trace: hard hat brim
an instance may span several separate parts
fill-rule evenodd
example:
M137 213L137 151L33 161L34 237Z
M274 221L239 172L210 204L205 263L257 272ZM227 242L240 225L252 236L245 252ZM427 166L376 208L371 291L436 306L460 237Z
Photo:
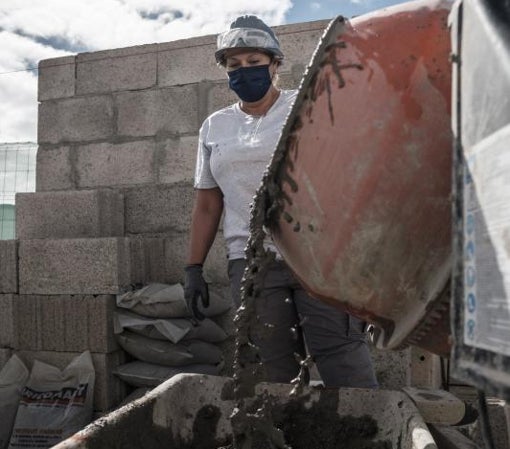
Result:
M215 54L216 61L221 64L223 63L225 56L225 52L230 49L239 48L254 49L270 53L279 60L283 60L283 53L281 52L279 43L275 36L266 31L254 28L233 28L217 36L217 50Z

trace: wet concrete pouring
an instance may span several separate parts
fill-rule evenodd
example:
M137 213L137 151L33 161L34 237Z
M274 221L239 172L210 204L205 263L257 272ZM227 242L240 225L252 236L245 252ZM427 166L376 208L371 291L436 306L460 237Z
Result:
M234 366L234 395L236 406L231 417L233 433L233 443L228 446L216 446L225 449L331 449L341 447L347 449L372 448L383 449L392 447L390 441L373 441L378 432L378 423L370 416L355 417L338 415L338 391L333 389L321 391L320 400L311 406L304 407L308 398L303 392L306 382L309 359L299 360L301 367L300 373L293 382L294 386L286 405L276 405L268 395L256 395L255 386L265 380L264 369L256 346L250 336L255 331L270 332L257 319L255 304L262 290L263 279L268 266L275 260L275 254L263 248L267 236L264 228L276 223L282 214L284 202L290 201L283 191L281 186L285 181L293 191L299 189L289 173L292 169L288 148L296 149L298 143L293 141L292 131L300 128L300 120L296 106L308 98L303 85L287 124L284 128L280 142L254 199L251 212L250 235L246 252L247 266L241 287L242 303L235 318L236 330L236 350ZM317 79L311 67L307 76L309 87L306 91L314 93ZM323 37L324 44L333 28L333 23ZM293 229L299 233L299 223ZM287 222L293 218L284 216ZM312 67L318 65L316 60ZM332 49L327 47L326 53Z

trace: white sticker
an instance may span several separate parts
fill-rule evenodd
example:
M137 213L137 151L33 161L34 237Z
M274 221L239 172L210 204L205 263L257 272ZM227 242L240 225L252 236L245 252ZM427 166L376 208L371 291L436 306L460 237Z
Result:
M465 151L464 188L463 192L464 240L463 254L464 260L464 340L467 345L510 356L510 125Z

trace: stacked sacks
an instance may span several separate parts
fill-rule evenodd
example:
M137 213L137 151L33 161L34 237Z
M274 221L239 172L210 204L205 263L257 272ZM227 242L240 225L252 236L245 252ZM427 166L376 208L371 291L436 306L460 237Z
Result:
M172 285L153 283L140 289L117 296L117 309L114 315L114 331L120 346L137 360L118 367L114 373L127 383L136 387L152 387L179 373L193 373L219 375L223 362L222 352L216 344L223 342L227 337L225 331L208 317L221 315L230 309L230 302L211 292L210 307L204 308L199 305L199 309L206 317L202 322L194 320L185 302L183 287L179 284Z
M22 393L29 376L29 371L21 360L14 354L0 372L0 449L7 449L11 434Z
M93 399L95 379L95 372L90 352L86 351L71 361L67 367L61 370L54 366L35 360L30 372L17 355L13 355L0 372L0 449L24 448L29 449L52 447L81 429L91 421L93 412Z

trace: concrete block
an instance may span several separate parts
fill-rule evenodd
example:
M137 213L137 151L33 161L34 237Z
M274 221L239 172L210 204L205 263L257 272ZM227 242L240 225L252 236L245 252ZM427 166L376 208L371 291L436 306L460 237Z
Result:
M154 164L155 143L151 141L140 141L116 144L106 143L91 144L77 147L75 164L76 180L78 188L84 188L106 186L129 185L148 183L155 181Z
M170 283L184 283L184 269L188 248L188 233L175 232L157 237L135 236L130 237L130 243L132 274L132 283L145 284L151 282ZM219 233L211 249L204 268L205 278L209 283L222 287L228 286L226 251L223 236Z
M133 283L144 284L152 282L168 283L168 258L165 252L166 248L164 238L148 238L137 236L130 239L130 248L132 272L132 277Z
M142 257L132 261L132 266L139 266L141 283L157 282L168 283L184 282L184 269L188 248L188 233L175 233L173 237L161 238L144 238L138 239L132 238L130 242L137 241L141 241L141 249L138 249L138 254L142 254ZM223 236L219 234L212 246L204 267L204 275L207 281L218 288L221 288L229 285L227 273L227 263L225 246ZM229 291L225 292L230 295Z
M52 58L41 60L39 61L38 68L40 70L49 67L59 66L69 64L73 64L75 60L75 56L73 55L71 56L67 56Z
M129 243L131 264L131 277L134 284L144 284L146 280L146 274L145 267L147 255L146 246L146 240L150 240L142 237L137 236L130 239ZM155 248L155 252L159 254L158 248Z
M157 68L157 55L153 52L143 52L143 49L141 53L127 56L118 56L89 60L87 56L78 54L76 60L77 65L76 76L76 91L78 95L126 90L142 89L151 87L156 84Z
M165 238L165 278L168 283L184 282L184 270L188 249L188 233L176 233L175 235ZM204 276L208 283L225 286L229 285L227 270L227 262L225 244L222 233L218 233L207 258L204 267Z
M301 80L301 74L297 74L295 78L292 74L283 74L279 76L278 84L279 88L286 90L292 89L296 89L299 87Z
M16 232L19 239L103 237L124 236L124 202L123 195L113 190L104 189L100 190L66 191L52 192L20 193L16 194Z
M285 56L284 62L279 69L279 74L288 74L292 73L293 67L297 65L305 68L309 63L314 52L319 43L321 37L329 21L325 21L324 25L318 28L296 32L285 32L278 35L282 50Z
M43 239L25 240L20 243L20 293L25 294L116 294L120 292L131 283L131 272L129 252L129 238L111 238L83 239Z
M12 350L9 348L0 348L0 372L10 358L12 354Z
M309 32L315 30L324 30L331 20L329 19L322 19L313 21L284 25L273 27L275 34L281 39L282 36L286 34L292 34L305 32Z
M158 52L158 85L162 87L167 86L181 85L199 82L205 80L214 80L227 79L226 74L224 69L216 65L214 54L216 47L215 43L198 46L179 48L175 48L165 51ZM186 66L186 70L182 69Z
M54 99L70 97L75 96L75 56L56 58L51 60L47 60L39 62L38 81L38 101L44 101Z
M159 44L145 44L141 45L112 49L90 52L79 53L80 62L89 62L98 60L102 60L110 58L124 57L135 56L146 53L152 53L157 52L159 48Z
M50 296L20 295L14 305L17 321L15 349L46 351L59 351L78 352L88 350L92 352L109 353L119 349L113 333L113 313L115 306L115 295L58 295Z
M125 363L126 357L124 351L117 351L109 354L91 353L95 370L94 410L101 411L109 410L118 404L127 394L126 384L121 381L111 373L120 365ZM76 357L81 353L79 352L28 351L16 351L16 354L22 359L29 369L32 368L34 360L39 360L43 362L57 367L62 370Z
M466 414L466 408L465 403L450 392L440 389L421 388L411 387L404 387L403 391L410 397L420 413L420 415L425 422L436 425L455 425L462 421Z
M165 268L165 274L168 283L184 283L184 270L188 249L188 241L189 237L188 233L175 233L174 235L165 238L165 254L167 257L167 262Z
M50 149L40 145L37 152L36 161L36 191L69 190L75 188L75 183L73 177L71 157L71 150L69 146L64 146Z
M198 136L184 136L179 138L167 139L157 143L157 161L156 165L158 172L158 183L169 184L184 181L193 183L195 168L198 140Z
M17 295L9 294L0 294L0 347L6 347L11 348L15 347L15 332L18 326L17 317L15 313L15 303L18 297Z
M179 183L177 184L153 185L122 189L125 197L125 225L126 233L133 234L156 233L165 233L171 231L189 231L194 192L191 183Z
M176 40L157 44L158 52L162 53L166 51L183 48L187 48L191 53L197 48L204 46L216 44L216 35L205 35L191 38L183 39Z
M38 143L51 143L89 141L109 138L113 133L113 108L111 96L88 96L84 97L47 101L40 103L38 118Z
M0 240L0 293L18 293L18 240Z
M495 449L509 449L509 434L510 430L507 426L507 420L505 414L505 401L497 398L489 397L487 400L487 406L490 424L492 431ZM480 421L478 420L475 430L474 437L475 442L479 444L479 448L484 446Z
M439 356L417 347L413 346L410 349L410 360L409 383L410 386L437 389L441 388L442 384L441 375L441 362Z
M487 396L486 400L489 424L490 424L494 445L494 449L509 449L510 428L508 425L508 419L505 412L506 404L503 399ZM462 433L474 441L476 448L482 448L486 447L483 440L480 418L473 423L459 426L456 426ZM464 401L469 405L475 408L480 413L476 389L466 385L461 387L457 386L452 387L452 391L456 396Z
M239 101L238 97L236 95L228 86L228 81L219 81L221 82L212 83L210 87L206 93L204 92L205 95L207 95L207 104L206 113L201 119L202 121L209 115L218 110L231 105Z
M116 103L118 112L117 133L121 136L138 136L173 135L187 133L197 133L198 129L197 98L197 85L184 86L137 92L127 92L119 93L116 97Z
M376 376L377 379L381 388L394 390L398 390L409 385L410 355L410 348L398 351L389 351L379 350L371 346L371 355Z

